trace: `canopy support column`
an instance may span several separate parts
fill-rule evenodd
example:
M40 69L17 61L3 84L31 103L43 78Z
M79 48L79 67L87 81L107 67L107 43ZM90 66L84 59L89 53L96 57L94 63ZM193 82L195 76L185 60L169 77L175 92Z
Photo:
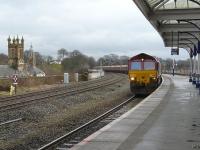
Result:
M196 56L194 56L193 62L194 66L193 71L193 79L192 83L195 84L196 84Z
M191 56L190 59L190 73L189 82L192 82L193 69L193 61Z
M196 88L199 88L200 86L200 53L198 53L198 68L197 75Z
M197 53L198 55L198 65L197 78L196 87L199 88L200 88L200 41L198 41Z

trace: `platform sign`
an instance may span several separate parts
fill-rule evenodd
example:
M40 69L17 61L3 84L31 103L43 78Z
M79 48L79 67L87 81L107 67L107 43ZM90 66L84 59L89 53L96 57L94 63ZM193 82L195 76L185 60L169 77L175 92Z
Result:
M16 74L14 74L12 78L13 82L13 84L18 84L18 81L17 83L18 79L18 78Z
M171 51L171 55L179 55L179 48L172 48Z

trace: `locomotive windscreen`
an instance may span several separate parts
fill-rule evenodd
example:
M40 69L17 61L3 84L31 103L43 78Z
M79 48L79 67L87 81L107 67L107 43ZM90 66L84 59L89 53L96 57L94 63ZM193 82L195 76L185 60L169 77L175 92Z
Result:
M144 70L155 70L155 62L149 61L145 61L144 64Z
M131 68L129 69L134 70L142 70L142 67L141 62L138 62L134 61L136 62L131 62Z
M155 70L156 69L155 62L151 61L143 61L145 62L141 61L143 62L139 61L132 61L130 66L130 70Z

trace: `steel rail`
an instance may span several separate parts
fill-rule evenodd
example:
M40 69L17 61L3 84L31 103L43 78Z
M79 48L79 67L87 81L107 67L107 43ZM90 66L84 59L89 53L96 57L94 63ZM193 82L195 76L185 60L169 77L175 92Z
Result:
M80 83L73 85L61 87L48 89L49 90L44 90L30 93L22 94L14 96L10 97L12 96L1 98L0 99L0 104L4 102L11 101L17 101L15 100L29 97L38 96L47 95L49 92L51 95L52 91L53 93L57 92L61 92L60 93L64 91L76 88L77 86L81 86L79 87L83 86L97 83L98 82L102 82L110 79L110 77L108 78L109 77L105 77L102 79L93 80L89 81Z
M122 80L124 78L120 78L118 79L112 79L111 81L107 81L102 83L91 85L93 86L85 87L85 86L78 89L73 90L69 91L67 91L60 93L54 93L51 95L46 95L42 97L34 98L23 101L19 101L12 103L5 104L0 106L0 112L7 110L9 110L19 108L25 106L26 106L33 103L34 102L39 102L37 101L41 102L47 100L48 98L52 98L54 97L59 98L64 96L68 96L81 93L88 91L89 91L100 88L101 87L107 86L118 82Z
M89 127L91 125L103 119L108 116L114 112L118 110L125 105L130 102L135 98L135 95L131 97L122 103L108 111L94 119L79 127L64 135L45 145L38 149L39 150L44 150L52 148L56 148L54 147L56 146L65 139L66 139L78 132L84 129Z
M20 121L23 119L21 118L17 118L19 119L15 119L4 122L0 123L0 127L1 126L9 124Z
M83 89L82 87L78 89L67 91L60 93L54 93L50 95L46 95L42 97L30 99L30 100L23 101L19 102L20 101L13 103L12 103L8 105L4 105L0 106L0 109L4 108L2 107L12 106L25 103L28 102L39 100L41 100L47 98L51 98L57 96L61 96L61 98L64 94L71 95L83 92L88 91L94 88L95 89L100 87L105 86L109 84L113 84L111 83L115 82L115 80L113 81L114 80L105 82L108 84L100 83L102 84L96 84L89 87L84 87L87 85L84 85ZM118 81L117 79L116 81Z
M42 94L46 95L50 93L51 95L53 91L53 93L60 92L56 94L60 94L68 92L67 90L73 90L79 86L80 89L82 86L84 87L88 85L98 84L96 83L101 82L103 83L104 81L108 81L108 79L106 80L100 80L97 82L89 83L85 82L87 83L80 85L73 86L75 87L65 88L67 87L63 88L64 89L60 91L56 89L55 89L51 91L46 91L48 92L43 91L45 92L41 94L42 97ZM27 95L23 96L25 95L20 95L16 98L12 99L14 98L10 97L9 98L2 101L0 101L0 105L1 104L5 102L8 103L6 102L10 102L14 100L16 101L17 99L22 100L23 98L27 98L31 96L33 97L34 96L38 96L37 92L35 95L35 93L32 95Z
M44 94L51 93L52 91L55 92L62 90L66 90L66 88L69 89L74 88L76 86L80 86L88 84L93 83L100 81L108 80L108 77L103 77L105 78L93 80L85 82L78 83L77 85L71 85L67 87L63 85L62 87L53 88L45 90L38 91L34 92L31 92L23 94L13 96L3 97L0 98L0 102L4 102L10 100L8 101L12 100L16 100L18 98L25 98L29 96L33 96L38 95L36 96Z

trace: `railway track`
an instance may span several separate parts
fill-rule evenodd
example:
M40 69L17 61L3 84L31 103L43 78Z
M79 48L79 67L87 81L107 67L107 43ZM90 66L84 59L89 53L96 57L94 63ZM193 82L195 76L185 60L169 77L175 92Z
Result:
M16 95L18 96L4 98L0 100L0 112L7 110L9 110L19 108L24 106L29 105L36 102L40 102L48 100L50 98L61 98L65 96L68 96L96 89L113 84L114 84L122 80L123 78L119 76L116 76L110 79L105 77L104 79L98 80L95 81L82 83L76 86L68 87L69 88L64 87L56 89L47 90L45 93L45 91L25 94L26 95Z
M4 97L0 97L0 102L3 102L9 100L9 101L11 100L15 100L19 98L25 98L31 96L36 96L49 93L54 92L60 91L73 88L77 86L85 85L98 82L99 81L110 80L108 79L112 77L109 76L114 76L114 77L117 75L111 74L107 76L100 79L98 79L87 81L80 82L74 85L64 86L66 85L59 86L61 87L52 88L45 90L38 91L34 92L30 92L23 94L12 96Z
M47 150L58 149L56 150L68 149L72 147L74 145L78 143L83 139L89 135L93 133L99 129L100 128L96 127L98 123L103 123L103 127L104 126L113 120L116 119L116 115L115 117L108 117L119 110L124 106L131 102L131 101L136 100L135 96L133 96L131 97L122 103L106 112L103 114L85 124L64 135L47 144L37 150ZM92 132L86 133L84 133L88 131L86 130L93 130ZM83 134L83 136L79 136L82 134ZM120 115L122 115L121 113ZM118 115L117 117L119 117Z

